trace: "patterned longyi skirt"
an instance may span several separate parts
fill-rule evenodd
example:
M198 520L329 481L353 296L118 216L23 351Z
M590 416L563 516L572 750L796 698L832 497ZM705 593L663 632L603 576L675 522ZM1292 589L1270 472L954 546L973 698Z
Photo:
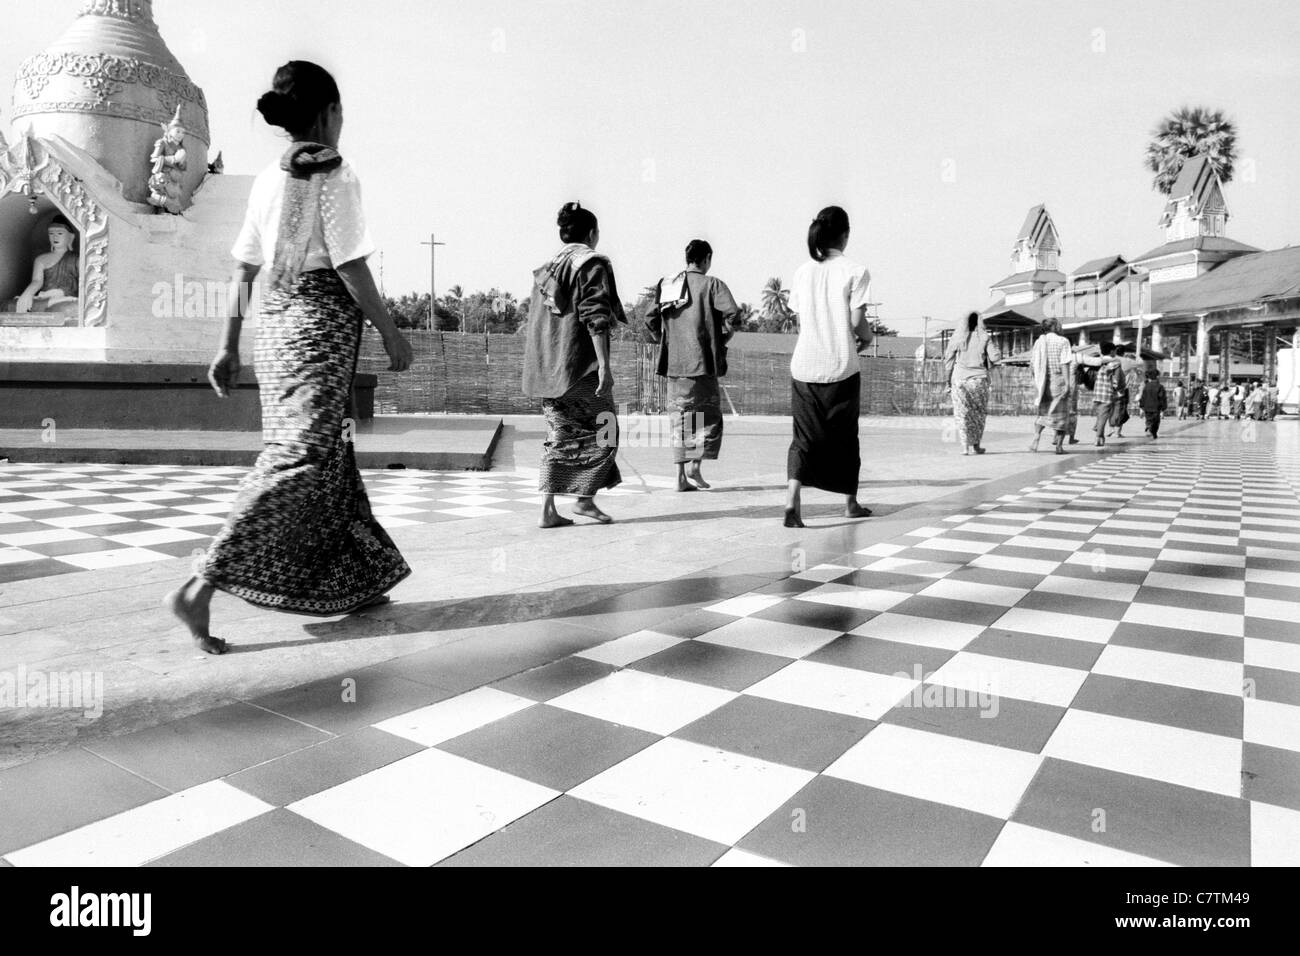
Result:
M200 575L210 585L259 606L291 612L328 616L352 610L383 594L411 573L405 560L373 515L355 459L351 430L347 425L362 328L362 314L335 271L317 270L302 274L290 292L266 292L261 309L254 357L262 404L264 449L243 482L227 521L207 552Z

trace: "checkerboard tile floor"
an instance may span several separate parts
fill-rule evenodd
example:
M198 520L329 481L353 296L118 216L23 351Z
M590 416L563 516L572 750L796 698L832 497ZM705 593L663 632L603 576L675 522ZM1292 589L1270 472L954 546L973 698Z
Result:
M638 631L504 680L456 695L403 678L399 658L362 721L338 701L337 681L225 709L0 773L0 793L52 793L72 762L105 800L91 808L64 793L0 826L0 852L11 865L252 863L801 865L805 864L1082 865L1296 865L1300 853L1300 458L1249 448L1236 452L1130 453L1100 460L692 614L692 638L675 637L671 612L659 630Z
M191 555L205 548L223 524L246 469L234 467L0 464L0 583L77 571L141 564ZM499 472L367 470L363 474L374 512L388 528L535 511L540 502L535 469ZM641 494L648 487L671 487L673 479L648 475L644 484L629 482L602 495Z

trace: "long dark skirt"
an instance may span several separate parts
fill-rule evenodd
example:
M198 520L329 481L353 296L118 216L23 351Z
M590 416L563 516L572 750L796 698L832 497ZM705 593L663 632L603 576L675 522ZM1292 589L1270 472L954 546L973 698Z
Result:
M543 411L547 427L547 438L544 443L538 487L541 493L590 497L600 490L613 487L622 482L616 460L619 438L617 415L612 395L598 396L596 392L599 382L598 372L593 372L580 380L561 397L543 400Z
M306 614L331 615L349 611L382 594L409 575L411 569L372 513L355 459L350 427L345 429L361 336L362 314L334 271L318 270L304 273L290 292L268 292L263 300L255 349L255 366L260 387L265 448L242 484L228 521L208 550L200 575L207 583L258 606Z
M846 495L856 494L861 464L858 431L861 382L860 373L842 381L828 384L806 383L793 379L792 387L793 439L788 456L788 478L800 481L803 485Z
M724 424L721 408L719 382L715 375L703 375L694 377L670 377L668 393L675 464L703 460L715 460L719 457Z

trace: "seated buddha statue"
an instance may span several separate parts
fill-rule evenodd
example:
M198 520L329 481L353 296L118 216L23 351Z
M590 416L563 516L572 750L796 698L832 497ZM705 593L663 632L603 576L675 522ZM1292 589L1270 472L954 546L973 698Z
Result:
M78 256L75 250L76 233L70 221L62 216L55 216L48 228L50 251L37 256L33 266L32 280L14 302L13 311L22 314L30 312L74 314L78 311L80 278Z

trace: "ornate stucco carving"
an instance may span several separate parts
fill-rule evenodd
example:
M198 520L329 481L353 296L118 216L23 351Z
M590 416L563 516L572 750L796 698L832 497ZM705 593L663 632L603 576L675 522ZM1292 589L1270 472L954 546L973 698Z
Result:
M82 323L85 327L107 325L107 280L109 215L80 180L65 169L38 140L24 136L6 151L0 154L0 196L13 192L31 197L46 195L78 229L82 254L81 275Z
M111 55L60 52L36 54L21 64L15 77L14 119L35 113L64 112L95 113L165 125L179 104L183 105L188 133L209 142L206 99L201 89L185 76L135 58ZM48 100L41 97L51 80L60 75L79 80L86 96L74 99ZM144 98L120 95L132 86L142 86L153 94Z

